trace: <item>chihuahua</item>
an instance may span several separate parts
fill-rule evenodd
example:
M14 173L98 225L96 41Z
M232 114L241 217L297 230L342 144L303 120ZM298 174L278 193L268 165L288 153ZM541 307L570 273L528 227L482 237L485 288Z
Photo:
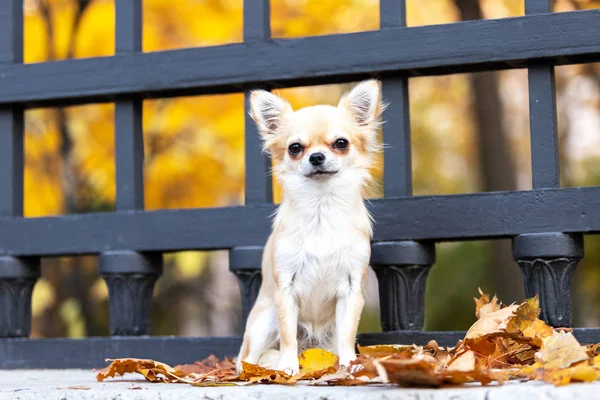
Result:
M299 371L298 353L310 347L319 347L337 354L341 366L347 366L356 358L355 341L359 320L364 306L365 284L370 257L370 243L373 231L371 217L365 205L365 189L371 177L370 170L379 147L377 133L383 108L380 86L376 80L367 80L357 85L342 97L337 106L320 105L294 110L287 101L276 95L263 90L252 91L250 98L251 115L257 126L264 143L264 149L275 161L274 172L283 189L283 200L276 212L270 236L264 249L262 261L262 284L255 304L249 314L237 365L241 370L241 362L259 363L264 352L279 347L279 359L272 367L295 376Z

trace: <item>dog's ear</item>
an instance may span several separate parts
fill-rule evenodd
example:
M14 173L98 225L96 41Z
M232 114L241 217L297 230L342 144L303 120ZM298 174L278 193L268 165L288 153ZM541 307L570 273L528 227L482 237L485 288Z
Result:
M377 80L371 79L360 83L342 97L338 106L348 112L355 122L361 126L366 126L376 124L384 107L381 101L381 90Z
M250 100L250 115L256 123L260 133L265 139L269 136L277 133L281 126L283 116L287 113L293 111L291 106L287 101L276 95L264 90L256 90L251 93Z

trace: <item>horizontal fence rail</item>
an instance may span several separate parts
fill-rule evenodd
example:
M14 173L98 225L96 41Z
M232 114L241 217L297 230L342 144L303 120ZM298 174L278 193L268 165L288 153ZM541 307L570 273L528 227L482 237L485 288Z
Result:
M61 369L67 366L71 368L97 368L106 364L105 358L144 358L158 360L168 360L171 365L185 364L195 360L201 360L215 353L216 348L223 354L236 355L241 344L241 337L145 337L119 337L121 338L53 339L38 339L34 340L16 339L8 339L0 340L0 367L8 369L33 368ZM436 340L440 346L454 346L466 333L461 331L447 332L437 332L405 331L402 337L406 343L426 344L431 340ZM383 333L358 335L358 340L363 346L387 343L398 343L398 332ZM574 330L574 334L581 343L591 343L597 339L597 330L583 328Z
M200 338L148 337L153 287L163 272L163 253L185 250L229 250L230 271L238 278L242 302L242 320L246 318L261 285L261 255L276 205L272 204L271 160L264 153L252 118L245 117L245 206L215 208L145 211L142 99L205 94L244 92L246 115L250 90L353 81L369 76L381 78L384 100L391 102L384 114L384 198L371 201L368 206L376 221L371 263L378 280L383 333L358 335L359 344L398 343L424 344L434 338L440 345L453 345L465 332L423 332L426 277L436 258L435 242L511 238L514 258L522 271L527 297L539 294L543 319L555 327L571 327L571 276L583 256L583 234L600 234L600 187L560 188L554 66L600 60L600 10L552 13L551 0L525 0L526 17L469 21L431 26L407 27L405 0L380 0L380 31L286 39L271 38L269 0L244 1L244 43L149 53L142 53L142 0L116 1L115 56L23 65L23 0L7 0L0 12L0 186L0 300L4 306L0 319L0 368L85 368L102 366L105 358L130 357L159 359L172 364L189 363L212 354L235 356L241 342L239 337ZM408 83L411 77L527 67L529 84L533 190L413 197ZM23 218L23 113L26 108L87 104L94 102L115 102L116 212L35 218ZM110 338L29 340L32 289L40 274L41 256L99 255L99 272L109 288ZM585 343L600 342L600 328L575 329L576 338Z
M224 249L240 246L264 245L270 229L270 217L275 209L274 205L261 204L239 207L85 214L38 218L0 218L0 255L26 255L91 254L111 250L158 251L201 249L205 250ZM458 195L393 198L372 201L370 207L376 221L375 241L400 240L461 240L510 237L523 233L566 232L600 233L600 187L584 187L510 192L498 192Z
M19 103L29 106L49 106L113 101L119 97L136 96L145 98L239 92L252 87L263 85L277 87L330 83L356 80L369 74L406 73L413 76L458 73L510 68L521 68L540 63L558 64L600 61L600 32L597 28L600 10L589 10L491 20L470 21L439 25L404 28L389 28L377 31L303 38L267 40L253 37L244 43L209 47L145 53L118 54L108 57L61 61L22 65L0 65L0 104Z

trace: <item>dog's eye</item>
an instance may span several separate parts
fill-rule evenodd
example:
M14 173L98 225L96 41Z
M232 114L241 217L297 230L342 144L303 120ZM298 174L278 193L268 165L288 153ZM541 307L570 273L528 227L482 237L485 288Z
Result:
M348 141L345 139L339 139L337 140L336 140L333 146L334 148L342 150L347 148L348 146Z
M298 143L294 143L290 145L288 149L290 154L293 155L298 155L303 149L302 145L301 145Z

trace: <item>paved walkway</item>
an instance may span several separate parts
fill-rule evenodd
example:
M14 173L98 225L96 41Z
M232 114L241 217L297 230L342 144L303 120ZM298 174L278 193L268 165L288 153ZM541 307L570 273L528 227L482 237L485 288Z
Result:
M159 400L198 399L231 399L240 400L244 399L277 400L291 399L348 400L360 399L377 400L443 400L502 400L541 399L545 400L600 399L600 382L591 384L575 384L565 387L556 388L550 385L538 383L509 383L499 387L474 387L443 389L405 389L394 387L323 387L260 385L241 387L223 387L203 388L180 384L154 384L138 379L134 374L100 383L96 382L94 374L88 370L9 370L0 372L0 399L55 400L85 399L96 400L129 400L148 399Z

